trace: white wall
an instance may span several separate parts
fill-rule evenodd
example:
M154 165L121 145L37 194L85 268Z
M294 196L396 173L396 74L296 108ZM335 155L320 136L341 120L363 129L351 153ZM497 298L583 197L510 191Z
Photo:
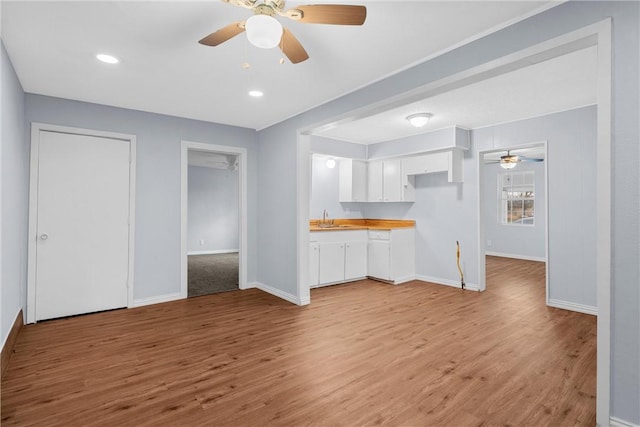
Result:
M327 157L323 155L312 155L312 162L311 192L310 203L310 219L319 219L323 218L323 212L326 208L330 219L343 218L363 218L363 213L364 207L362 203L339 203L339 172L340 168L339 163L340 159L336 159L336 165L333 169L326 166Z
M37 95L26 94L26 117L28 121L133 134L137 136L136 215L134 283L134 300L171 295L180 293L181 241L181 222L180 217L181 195L181 140L222 145L246 147L248 155L248 278L248 283L256 280L258 251L256 226L257 216L257 158L256 135L253 130L113 107Z
M20 309L24 308L26 304L27 244L28 219L29 144L25 138L25 121L24 112L25 96L3 44L0 43L1 111L0 177L1 187L0 231L1 241L0 251L1 257L0 293L1 309L1 344L3 345Z
M237 252L239 247L239 170L231 171L207 167L189 166L188 171L188 231L187 241L188 253L208 253Z
M545 260L545 231L546 225L545 216L546 206L545 199L546 195L545 188L545 166L543 162L520 162L512 171L516 172L529 170L533 170L535 175L535 199L534 204L535 214L534 225L502 224L499 218L498 185L498 179L505 170L498 164L488 164L484 166L485 240L485 251L499 254L541 260ZM595 139L592 143L595 147Z

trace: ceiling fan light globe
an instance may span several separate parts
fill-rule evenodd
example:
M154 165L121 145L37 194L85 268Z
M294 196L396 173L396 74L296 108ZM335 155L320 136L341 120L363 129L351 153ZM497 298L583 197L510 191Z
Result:
M500 162L500 166L504 169L511 169L515 167L516 165L516 163L514 162Z
M248 40L253 45L257 47L266 49L273 48L279 45L283 32L282 25L273 17L266 15L254 15L247 20L245 24L245 28Z

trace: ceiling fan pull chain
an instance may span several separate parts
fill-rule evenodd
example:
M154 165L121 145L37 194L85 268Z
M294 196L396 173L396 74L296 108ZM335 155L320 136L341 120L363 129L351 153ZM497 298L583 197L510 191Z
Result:
M242 64L242 68L246 70L247 70L250 68L250 64L248 60L248 43L246 39L245 40L245 53L244 51L245 60Z

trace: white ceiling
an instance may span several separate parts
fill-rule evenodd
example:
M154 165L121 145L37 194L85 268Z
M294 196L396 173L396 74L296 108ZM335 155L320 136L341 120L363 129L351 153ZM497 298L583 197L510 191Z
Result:
M464 128L471 129L533 117L597 103L596 83L597 79L597 48L593 46L504 74L423 100L314 133L322 136L357 143L370 144L423 133L456 125ZM413 128L406 119L408 115L420 112L432 112L433 116L427 125L421 128Z
M367 22L361 27L303 24L279 18L299 39L310 55L310 59L297 65L286 62L281 66L279 49L263 50L248 45L243 34L215 48L197 44L202 37L230 23L251 16L249 11L217 1L2 1L2 39L25 91L35 93L257 129L261 129L336 98L462 44L557 4L549 1L370 1L315 0L308 3L366 4L368 11ZM96 61L94 55L102 51L121 58L121 64L109 66ZM250 98L247 93L254 88L262 90L266 95L259 99ZM454 101L455 94L441 104L444 109ZM290 1L285 9L308 2ZM438 108L435 119L448 113ZM245 71L241 65L246 61L252 65Z

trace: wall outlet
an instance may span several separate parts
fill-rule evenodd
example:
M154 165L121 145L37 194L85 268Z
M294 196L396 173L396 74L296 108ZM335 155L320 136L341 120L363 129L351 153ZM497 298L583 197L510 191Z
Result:
M200 239L200 245L203 246L205 242L204 239Z
M492 246L492 240L487 240L487 245L488 247Z

